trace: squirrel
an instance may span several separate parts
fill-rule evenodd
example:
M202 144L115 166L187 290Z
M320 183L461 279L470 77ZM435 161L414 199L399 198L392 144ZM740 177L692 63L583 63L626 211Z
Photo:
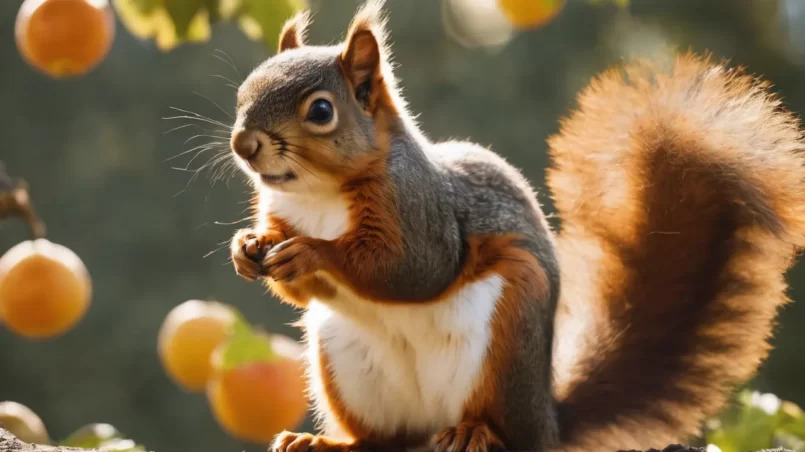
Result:
M255 188L253 227L236 231L230 245L235 271L247 280L262 280L282 300L301 309L311 400L321 434L281 432L270 447L276 452L419 449L476 452L496 449L571 452L649 448L682 441L697 433L704 418L716 414L736 387L752 376L768 353L778 308L788 302L784 275L805 243L805 141L797 120L768 89L768 83L704 56L683 52L666 61L634 60L599 74L578 97L578 104L548 141L547 184L562 224L553 231L526 177L496 153L470 141L429 141L409 111L392 72L383 1L369 0L354 14L344 41L328 47L305 43L310 14L301 11L282 26L277 53L255 68L239 87L231 144L235 159Z

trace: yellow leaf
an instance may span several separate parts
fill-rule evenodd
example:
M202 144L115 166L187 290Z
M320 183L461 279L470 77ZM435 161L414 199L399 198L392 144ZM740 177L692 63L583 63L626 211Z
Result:
M122 23L131 34L141 39L147 39L153 36L160 26L158 15L159 8L156 8L147 14L142 13L136 4L134 0L113 0L113 4Z
M262 30L259 23L256 20L249 16L242 16L239 20L239 24L241 29L248 38L252 40L258 40L262 38Z
M141 39L154 39L157 48L162 51L168 51L185 42L204 42L209 40L211 35L211 28L207 11L203 9L195 14L188 27L186 38L181 41L177 36L175 25L166 10L161 6L153 9L149 14L143 14L136 8L133 0L114 0L114 5L123 24L131 34Z

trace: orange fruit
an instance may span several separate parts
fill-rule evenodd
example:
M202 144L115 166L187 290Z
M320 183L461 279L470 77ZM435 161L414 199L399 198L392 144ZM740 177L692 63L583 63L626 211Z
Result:
M554 19L559 13L567 0L497 0L499 6L504 14L514 27L522 29L527 28L536 28L545 25Z
M248 341L232 340L217 349L213 359L216 371L207 388L207 396L213 416L224 431L238 440L258 444L269 444L277 433L296 428L304 419L308 404L304 374L304 367L299 346L291 339L281 335L267 335L258 332ZM258 350L262 341L264 354Z
M158 353L165 372L178 385L191 392L203 392L212 371L211 358L214 349L221 343L225 341L236 318L236 312L227 305L213 301L189 300L178 305L171 310L164 320L158 335Z
M31 444L47 444L50 442L48 433L40 417L35 414L31 409L26 406L16 402L10 401L0 402L0 425L22 441Z
M15 333L28 338L43 338L57 336L73 328L84 315L90 303L92 290L90 276L82 260L69 248L43 239L21 242L7 251L0 259L0 321Z
M107 0L24 0L17 14L15 26L15 36L18 49L25 60L32 66L54 78L77 76L85 74L97 66L110 51L115 36L115 18L114 13Z

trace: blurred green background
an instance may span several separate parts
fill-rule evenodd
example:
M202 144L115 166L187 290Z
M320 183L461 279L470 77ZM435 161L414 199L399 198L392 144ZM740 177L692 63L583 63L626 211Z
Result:
M225 249L209 254L227 242L246 212L249 191L237 172L212 185L212 171L193 172L215 156L211 150L189 163L193 154L166 161L202 141L183 142L200 131L189 128L167 134L167 130L186 123L161 119L172 115L171 106L192 110L224 122L231 121L211 100L228 113L234 110L234 92L217 74L237 81L272 52L261 43L249 40L234 24L216 24L210 43L184 45L164 54L152 42L137 40L119 25L111 54L96 70L83 78L55 81L37 73L23 62L14 44L14 20L21 0L0 1L0 156L13 176L24 177L30 184L35 205L49 228L49 240L71 247L84 261L92 274L95 295L89 312L76 329L55 340L29 342L0 328L0 400L14 400L29 406L41 416L56 440L89 422L109 422L153 451L258 451L265 447L241 444L218 429L202 396L185 393L169 381L159 365L156 350L157 331L165 314L175 305L189 298L214 298L238 306L252 322L298 338L298 331L288 325L298 314L267 296L259 284L250 284L236 276ZM445 27L441 0L388 0L393 47L406 97L431 139L471 138L506 156L531 179L548 211L553 209L543 185L546 137L557 130L557 120L572 107L575 95L595 73L633 54L655 55L677 48L712 52L771 80L791 110L805 115L805 0L633 0L627 9L572 0L557 19L542 29L514 34L506 44L495 48L468 47ZM801 264L789 274L792 299L801 301L782 312L773 352L753 385L805 406L805 267ZM319 0L310 2L315 14L309 40L327 44L341 38L358 0ZM17 221L0 224L0 253L28 236L26 228ZM214 56L218 48L232 58L238 72Z

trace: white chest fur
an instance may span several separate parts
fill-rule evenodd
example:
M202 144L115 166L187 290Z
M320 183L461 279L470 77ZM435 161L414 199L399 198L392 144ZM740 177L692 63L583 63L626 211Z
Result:
M314 404L320 414L328 413L328 403L322 385L318 343L321 343L329 361L340 401L350 413L376 432L393 433L403 429L413 432L433 434L460 422L465 403L478 384L490 339L489 324L506 282L500 275L491 275L464 287L449 298L435 303L400 305L382 304L362 299L345 287L339 287L334 298L326 300L312 300L303 319L309 344L307 352ZM277 193L261 197L261 218L271 213L287 221L302 234L332 241L345 233L348 226L348 204L339 198ZM339 434L325 414L321 418L329 435Z
M325 412L328 404L320 383L319 352L316 344L321 343L329 361L341 403L355 416L374 431L390 434L402 430L432 434L460 423L464 404L478 384L489 341L489 324L505 282L499 275L493 275L464 287L447 300L428 305L383 305L360 299L342 288L335 299L312 303L303 319L309 339L308 355L313 384L312 391L317 408Z
M259 218L267 218L269 213L274 215L286 221L302 235L327 240L333 240L344 234L348 226L349 215L347 202L342 198L334 196L267 192L261 199Z

